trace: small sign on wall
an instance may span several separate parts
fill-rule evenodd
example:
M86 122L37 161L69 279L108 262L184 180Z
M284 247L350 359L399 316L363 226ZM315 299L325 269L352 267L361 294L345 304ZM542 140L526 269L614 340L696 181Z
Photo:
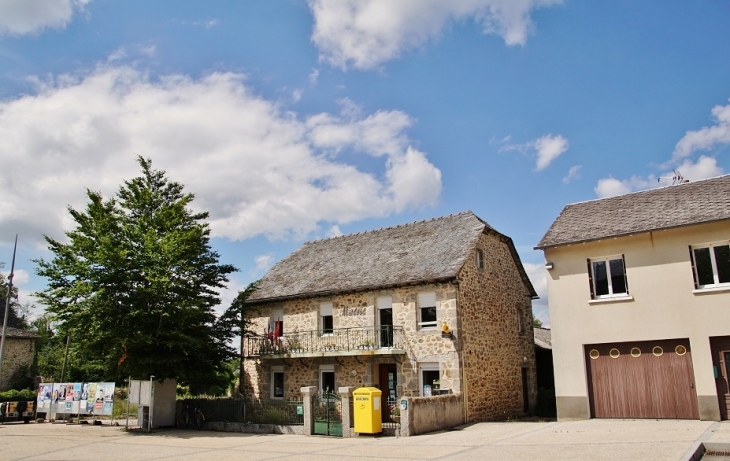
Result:
M401 410L402 411L406 411L407 409L407 404L408 404L407 400L401 400L400 404Z

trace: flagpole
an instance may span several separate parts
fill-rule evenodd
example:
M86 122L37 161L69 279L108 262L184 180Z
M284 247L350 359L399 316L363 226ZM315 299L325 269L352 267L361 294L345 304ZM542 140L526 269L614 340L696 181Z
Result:
M7 333L7 326L10 308L10 302L12 294L12 283L14 275L14 268L16 256L18 235L16 233L11 269L8 279L8 284L2 332L2 337L0 340L0 389L2 389L2 370L4 354L4 350Z

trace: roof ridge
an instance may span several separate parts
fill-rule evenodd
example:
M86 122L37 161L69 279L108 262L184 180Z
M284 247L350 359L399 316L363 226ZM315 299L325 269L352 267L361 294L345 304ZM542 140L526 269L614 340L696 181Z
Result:
M421 220L398 224L375 229L366 230L342 235L310 240L305 242L304 245L313 243L320 242L342 238L368 234L386 230L399 228L428 222L440 220L461 215L469 214L476 215L470 210L459 212L437 217L429 218Z
M683 183L658 187L637 191L629 192L622 194L606 197L601 197L588 200L579 201L567 204L565 207L598 201L611 199L619 197L625 197L631 195L635 195L659 191L680 186L694 185L706 181L714 180L725 177L730 175L730 173L727 174L716 176L709 178L704 178L699 180Z

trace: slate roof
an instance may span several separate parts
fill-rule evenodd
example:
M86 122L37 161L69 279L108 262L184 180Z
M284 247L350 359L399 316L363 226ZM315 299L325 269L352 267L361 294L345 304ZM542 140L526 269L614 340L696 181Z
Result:
M9 327L8 326L6 332L8 338L19 338L34 339L41 337L35 333L31 331ZM0 337L2 337L2 326L0 322Z
M482 232L495 232L508 243L528 289L532 295L536 294L525 273L510 238L500 234L471 212L469 211L438 218L354 234L309 242L272 267L259 283L257 289L246 302L252 303L313 296L325 296L344 292L369 290L413 284L449 280L455 277L471 254Z
M607 198L572 204L565 207L535 248L540 249L574 243L579 243L607 238L722 220L730 219L730 174L719 177Z
M534 341L536 346L541 348L550 350L552 349L551 338L551 330L546 328L535 327L533 328L534 334Z

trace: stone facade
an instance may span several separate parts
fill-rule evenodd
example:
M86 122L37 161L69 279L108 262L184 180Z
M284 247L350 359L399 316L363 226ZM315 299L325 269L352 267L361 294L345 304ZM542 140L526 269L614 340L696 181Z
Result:
M22 337L15 337L9 336L6 340L3 358L3 363L1 379L0 391L5 391L10 389L11 379L16 371L23 366L31 367L33 363L35 355L35 337L28 338Z
M320 367L334 365L336 387L380 386L379 364L396 365L397 397L420 397L419 364L438 364L440 386L464 397L464 421L494 420L523 414L523 368L527 379L528 399L531 408L536 400L535 367L532 325L531 296L522 279L509 246L500 234L482 233L476 247L484 252L485 269L477 268L476 255L468 259L453 282L443 283L428 283L391 289L294 299L257 305L257 312L250 317L255 332L265 336L272 316L283 311L284 339L320 334L320 304L332 303L333 329L372 327L378 324L378 297L391 297L394 327L403 329L404 351L388 355L380 355L370 350L348 355L327 352L318 356L298 357L296 352L279 358L247 357L246 342L241 341L244 356L242 389L245 395L256 398L271 398L272 370L284 371L284 398L299 397L301 387L320 386ZM436 293L437 328L418 328L418 293ZM442 335L442 325L447 325L454 336L446 338ZM521 331L517 323L520 315Z

